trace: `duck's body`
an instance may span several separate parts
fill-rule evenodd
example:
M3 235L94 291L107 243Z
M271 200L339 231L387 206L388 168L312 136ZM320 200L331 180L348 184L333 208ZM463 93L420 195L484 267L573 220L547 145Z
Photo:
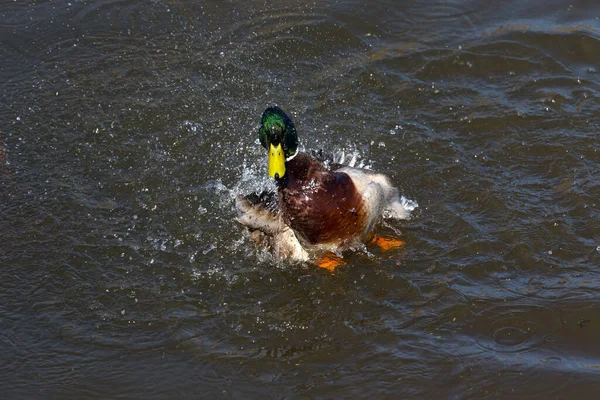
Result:
M326 170L324 165L306 153L300 153L294 159L287 163L288 177L279 183L279 204L285 223L292 228L303 242L311 245L324 244L338 246L363 236L368 225L365 202L349 175L343 172Z
M410 210L400 203L397 190L390 183L386 176L366 170L346 166L331 170L313 156L305 153L296 153L294 148L291 155L283 161L277 159L273 166L271 157L277 156L277 150L283 156L286 140L282 137L268 138L269 126L263 114L263 123L266 133L266 140L261 136L261 143L269 142L270 147L269 172L276 180L278 188L277 200L268 195L238 198L237 206L241 213L238 220L243 224L262 233L268 247L272 249L276 257L304 261L324 251L339 252L368 240L372 235L373 228L387 209L391 217L406 218ZM280 109L273 107L264 112L282 113ZM294 143L289 137L287 143ZM289 120L284 122L291 124Z

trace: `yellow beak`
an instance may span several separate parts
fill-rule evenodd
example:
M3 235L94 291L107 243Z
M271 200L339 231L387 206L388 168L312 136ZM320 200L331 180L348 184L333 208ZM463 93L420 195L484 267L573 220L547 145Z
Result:
M268 157L268 172L270 177L275 178L282 178L285 174L285 157L284 152L280 143L276 146L270 144L269 152Z

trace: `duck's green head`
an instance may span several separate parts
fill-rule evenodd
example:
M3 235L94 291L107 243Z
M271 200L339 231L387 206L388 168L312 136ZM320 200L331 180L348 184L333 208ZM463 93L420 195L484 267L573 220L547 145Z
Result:
M261 120L261 125L259 131L259 136L262 146L268 150L268 170L269 174L272 178L279 179L284 177L286 171L285 164L285 160L297 153L298 142L297 133L293 123L283 110L276 106L273 106L266 109L263 114Z

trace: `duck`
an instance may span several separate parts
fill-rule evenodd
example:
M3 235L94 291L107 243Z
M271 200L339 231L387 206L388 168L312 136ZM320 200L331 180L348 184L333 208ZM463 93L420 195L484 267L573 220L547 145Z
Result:
M260 143L267 151L267 173L276 183L276 193L265 191L259 194L241 195L236 196L237 221L252 231L251 236L261 247L268 248L277 259L302 262L311 260L318 266L332 271L345 263L342 256L343 251L373 242L385 250L402 246L404 242L395 238L386 238L374 232L376 225L384 216L399 219L406 219L418 204L401 197L386 175L365 169L337 163L328 165L313 154L298 151L299 143L296 127L290 117L279 106L270 106L263 112L258 133Z

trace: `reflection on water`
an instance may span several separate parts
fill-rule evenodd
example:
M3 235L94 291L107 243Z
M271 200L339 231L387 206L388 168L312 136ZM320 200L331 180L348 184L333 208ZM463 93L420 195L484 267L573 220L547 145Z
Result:
M9 397L192 397L201 392L211 397L354 397L503 398L587 398L598 390L598 276L600 239L597 129L599 95L600 7L589 2L531 2L415 1L406 3L216 2L103 0L62 3L0 1L0 214L2 279L0 285L0 389ZM411 220L392 224L407 243L400 253L345 253L348 265L332 275L308 265L280 265L256 247L234 220L234 195L271 187L255 132L263 108L276 103L292 113L306 150L332 149L357 154L374 169L389 175L401 192L421 205Z

